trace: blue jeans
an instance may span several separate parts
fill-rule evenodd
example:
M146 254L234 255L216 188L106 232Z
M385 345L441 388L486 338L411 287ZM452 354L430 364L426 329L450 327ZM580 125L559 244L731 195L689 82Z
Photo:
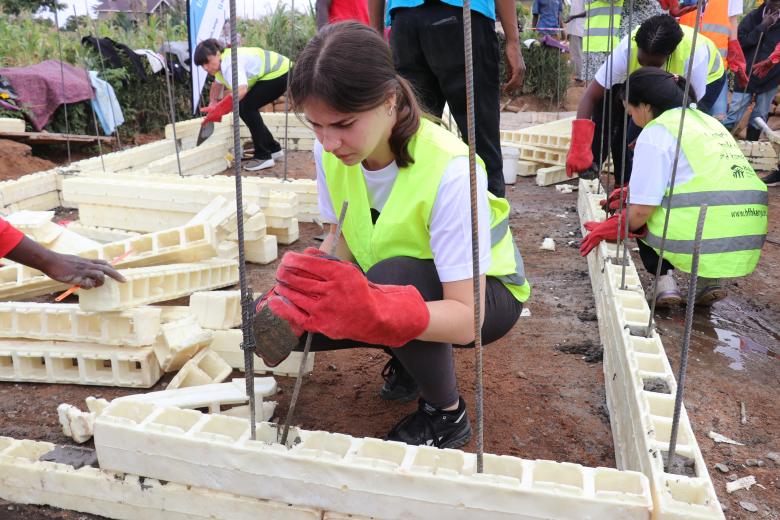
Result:
M721 122L728 128L731 128L741 120L752 99L752 94L748 93L733 92L731 103L725 119ZM755 105L751 113L749 125L754 128L759 128L753 122L754 117L761 117L766 121L772 102L779 87L776 86L768 91L756 94L756 100Z
M712 105L710 111L711 116L717 119L724 119L727 114L728 110L728 82L724 81L722 88L720 93Z

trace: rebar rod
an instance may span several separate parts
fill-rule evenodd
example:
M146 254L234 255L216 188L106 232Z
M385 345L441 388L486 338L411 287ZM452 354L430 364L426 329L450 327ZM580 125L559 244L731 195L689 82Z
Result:
M57 35L57 41L60 66L61 83L62 89L63 101L65 100L65 87L64 68L62 47L60 29L58 18L58 9L56 5L52 9L55 19L55 23ZM69 166L71 162L70 131L69 124L68 107L66 102L63 102L63 106L65 120L66 134L66 145L68 161Z
M685 117L688 109L688 105L692 72L700 21L703 9L704 0L698 0L697 5L695 25L693 29L691 52L686 73L686 82L683 92L683 97L677 139L669 184L669 193L667 197L667 202L662 235L658 251L658 262L653 283L650 314L645 332L645 337L651 337L658 290L658 283L663 263L663 255L665 249L674 192L674 187L678 168Z
M616 255L616 259L620 262L621 247L623 250L623 255L621 269L621 282L620 289L625 290L625 276L627 264L627 248L626 241L628 237L629 227L629 214L630 210L628 198L629 194L625 185L625 172L626 168L628 143L627 138L629 124L628 111L624 109L624 115L621 170L621 174L620 185L621 189L626 191L625 200L625 216L623 212L624 198L622 193L620 194L618 214L618 239ZM629 36L629 45L627 45L627 72L631 61L631 54L630 35L632 34L633 16L633 0L629 0L629 12L627 32ZM630 89L630 74L627 73L625 87L625 99L628 100ZM607 197L607 209L609 206L609 194ZM621 228L624 232L620 233Z
M472 266L474 309L474 335L476 384L477 466L477 473L483 472L484 439L483 388L483 355L481 331L481 288L479 264L479 250L477 193L475 135L474 90L471 5L471 0L464 0L463 7L464 52L465 68L467 142L469 151L470 204L471 214Z
M168 66L167 60L163 59L163 72L165 76L168 100L169 102L169 112L172 129L174 145L179 176L183 177L181 166L179 147L177 136L176 123L175 106L171 84L172 82L169 74L171 67ZM169 19L166 15L165 39L169 50L171 48L169 34L169 27L168 23ZM172 65L172 61L171 59L170 65Z
M697 288L698 272L703 231L707 210L707 204L701 204L699 213L694 244L690 277L688 290L686 316L684 328L683 342L680 357L680 365L677 380L677 387L667 460L667 473L671 473L672 471L679 425L687 367L691 333Z

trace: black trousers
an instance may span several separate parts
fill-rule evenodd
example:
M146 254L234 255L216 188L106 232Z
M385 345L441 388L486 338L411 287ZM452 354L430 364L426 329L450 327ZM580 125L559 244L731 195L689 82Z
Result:
M382 345L372 345L350 340L334 340L320 334L315 334L312 341L311 351L323 351L362 347L385 349L397 358L419 385L422 397L435 407L445 407L457 402L459 395L455 374L452 352L453 344L414 340L401 347L391 349ZM443 289L433 261L404 257L393 257L377 263L365 274L369 280L379 284L412 285L416 287L425 301L435 301L443 299ZM514 326L522 310L522 305L499 280L487 276L482 342L486 345L500 339ZM306 335L304 335L295 350L303 350ZM455 347L474 347L470 345L455 345Z
M423 109L440 118L446 101L463 137L467 135L465 69L462 9L432 0L428 0L423 5L409 8L397 8L392 11L392 29L390 39L396 71L412 84ZM499 50L494 21L478 13L472 12L472 22L476 144L476 151L485 163L488 177L488 190L498 197L504 197L505 191L499 129L500 106Z
M275 100L285 93L287 85L287 73L275 79L258 81L250 88L245 96L239 103L239 114L242 121L246 124L250 131L254 148L254 158L263 160L270 159L272 153L279 151L281 147L265 125L259 111L261 107Z
M650 246L645 243L641 240L637 240L640 258L646 270L654 276L657 270L659 258L660 258L657 252ZM664 258L661 268L661 275L665 275L669 270L673 270L674 266Z
M642 129L635 125L631 117L628 117L628 126L626 134L626 144L624 148L623 133L625 111L621 97L622 85L615 85L612 89L606 90L603 98L594 108L592 119L596 126L592 146L592 151L595 162L600 166L607 158L611 150L616 183L620 183L621 178L627 186L631 176L633 156L633 148L632 144L638 137ZM621 176L623 168L623 156L625 152L625 173Z

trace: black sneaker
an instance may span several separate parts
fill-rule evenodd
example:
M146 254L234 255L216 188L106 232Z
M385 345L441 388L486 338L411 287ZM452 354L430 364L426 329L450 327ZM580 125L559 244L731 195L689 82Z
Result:
M397 400L403 402L410 402L417 398L419 393L418 385L412 377L395 357L391 357L382 370L381 374L385 382L380 391L380 397L386 400Z
M472 432L467 414L464 400L460 397L457 410L451 411L445 411L435 408L422 399L419 400L419 407L417 411L401 420L388 434L387 440L403 442L410 445L425 445L440 448L457 448L463 446L470 440Z
M765 176L760 179L769 187L780 185L780 170L775 169L771 172Z

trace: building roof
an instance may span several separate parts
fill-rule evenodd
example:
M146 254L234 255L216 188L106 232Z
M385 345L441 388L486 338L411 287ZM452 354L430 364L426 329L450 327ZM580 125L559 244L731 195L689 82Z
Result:
M161 3L165 3L166 5L171 6L167 0L104 0L94 8L96 12L142 12L147 14L151 14L157 10Z

